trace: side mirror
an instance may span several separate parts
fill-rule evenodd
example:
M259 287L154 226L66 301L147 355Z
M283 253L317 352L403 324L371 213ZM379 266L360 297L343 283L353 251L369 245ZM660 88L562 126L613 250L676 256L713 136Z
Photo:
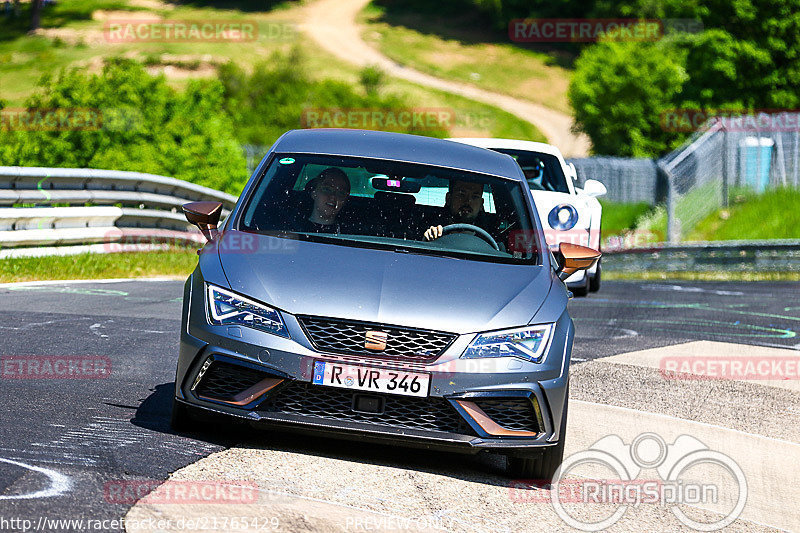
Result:
M571 178L573 181L577 181L577 172L576 168L573 163L569 162L567 165L569 171L568 173Z
M563 281L576 271L590 268L601 256L601 252L590 248L569 243L561 243L558 251L555 255L558 266L557 272L560 279Z
M211 241L214 237L222 211L222 203L218 202L204 201L194 202L184 204L182 207L187 220L198 227L207 240Z
M607 193L607 189L600 181L589 179L585 181L583 189L584 193L590 196L595 197L603 196Z

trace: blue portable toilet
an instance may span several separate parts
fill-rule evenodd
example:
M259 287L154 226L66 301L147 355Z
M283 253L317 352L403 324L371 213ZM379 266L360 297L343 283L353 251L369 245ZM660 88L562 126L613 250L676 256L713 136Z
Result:
M739 144L740 176L740 181L743 185L748 186L754 189L758 192L762 192L768 187L770 175L772 155L773 148L775 143L770 137L746 137Z

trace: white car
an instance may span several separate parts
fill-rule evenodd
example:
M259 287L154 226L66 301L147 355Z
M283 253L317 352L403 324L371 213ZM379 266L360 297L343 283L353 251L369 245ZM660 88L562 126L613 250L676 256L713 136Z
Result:
M557 147L545 143L517 140L482 138L453 138L448 140L489 149L510 155L517 161L527 178L538 213L546 233L546 239L552 250L557 250L560 242L570 242L600 250L600 235L602 208L597 198L607 193L606 187L597 180L586 180L583 189L576 188L577 174L574 165L566 162ZM590 291L597 291L600 285L601 268L599 260L590 270L577 272L566 280L569 288L576 296L584 296Z

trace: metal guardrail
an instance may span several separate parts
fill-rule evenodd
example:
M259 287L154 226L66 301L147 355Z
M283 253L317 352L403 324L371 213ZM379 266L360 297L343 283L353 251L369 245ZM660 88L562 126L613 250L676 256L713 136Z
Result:
M800 271L800 240L774 240L770 241L728 241L674 244L658 243L644 247L614 250L603 250L603 268L610 271L627 272L658 271L670 272L735 271L772 272Z
M235 206L236 197L219 191L173 178L144 173L104 170L0 166L0 249L0 257L58 255L77 253L122 251L163 247L167 244L193 244L205 242L198 230L187 222L180 210L182 204L193 201L218 201L223 203L223 217Z
M39 203L62 202L50 196L50 191L74 191L78 190L91 191L109 191L126 192L115 200L112 195L97 195L84 201L134 202L147 204L154 199L147 194L173 197L184 201L197 201L206 200L222 202L225 209L231 210L237 200L235 196L206 187L173 178L144 173L107 170L29 167L0 167L0 190L10 191L19 190L38 190L41 194ZM82 201L78 194L76 201ZM87 196L91 196L92 192L86 192Z

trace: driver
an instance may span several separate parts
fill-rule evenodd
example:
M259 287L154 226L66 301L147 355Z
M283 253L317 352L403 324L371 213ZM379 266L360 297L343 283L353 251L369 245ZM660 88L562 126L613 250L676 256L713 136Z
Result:
M443 233L443 226L454 224L472 224L480 227L486 224L481 224L484 213L483 184L479 183L457 180L450 180L448 192L445 197L445 204L442 213L439 217L438 224L431 225L423 234L423 238L427 241L438 239Z

